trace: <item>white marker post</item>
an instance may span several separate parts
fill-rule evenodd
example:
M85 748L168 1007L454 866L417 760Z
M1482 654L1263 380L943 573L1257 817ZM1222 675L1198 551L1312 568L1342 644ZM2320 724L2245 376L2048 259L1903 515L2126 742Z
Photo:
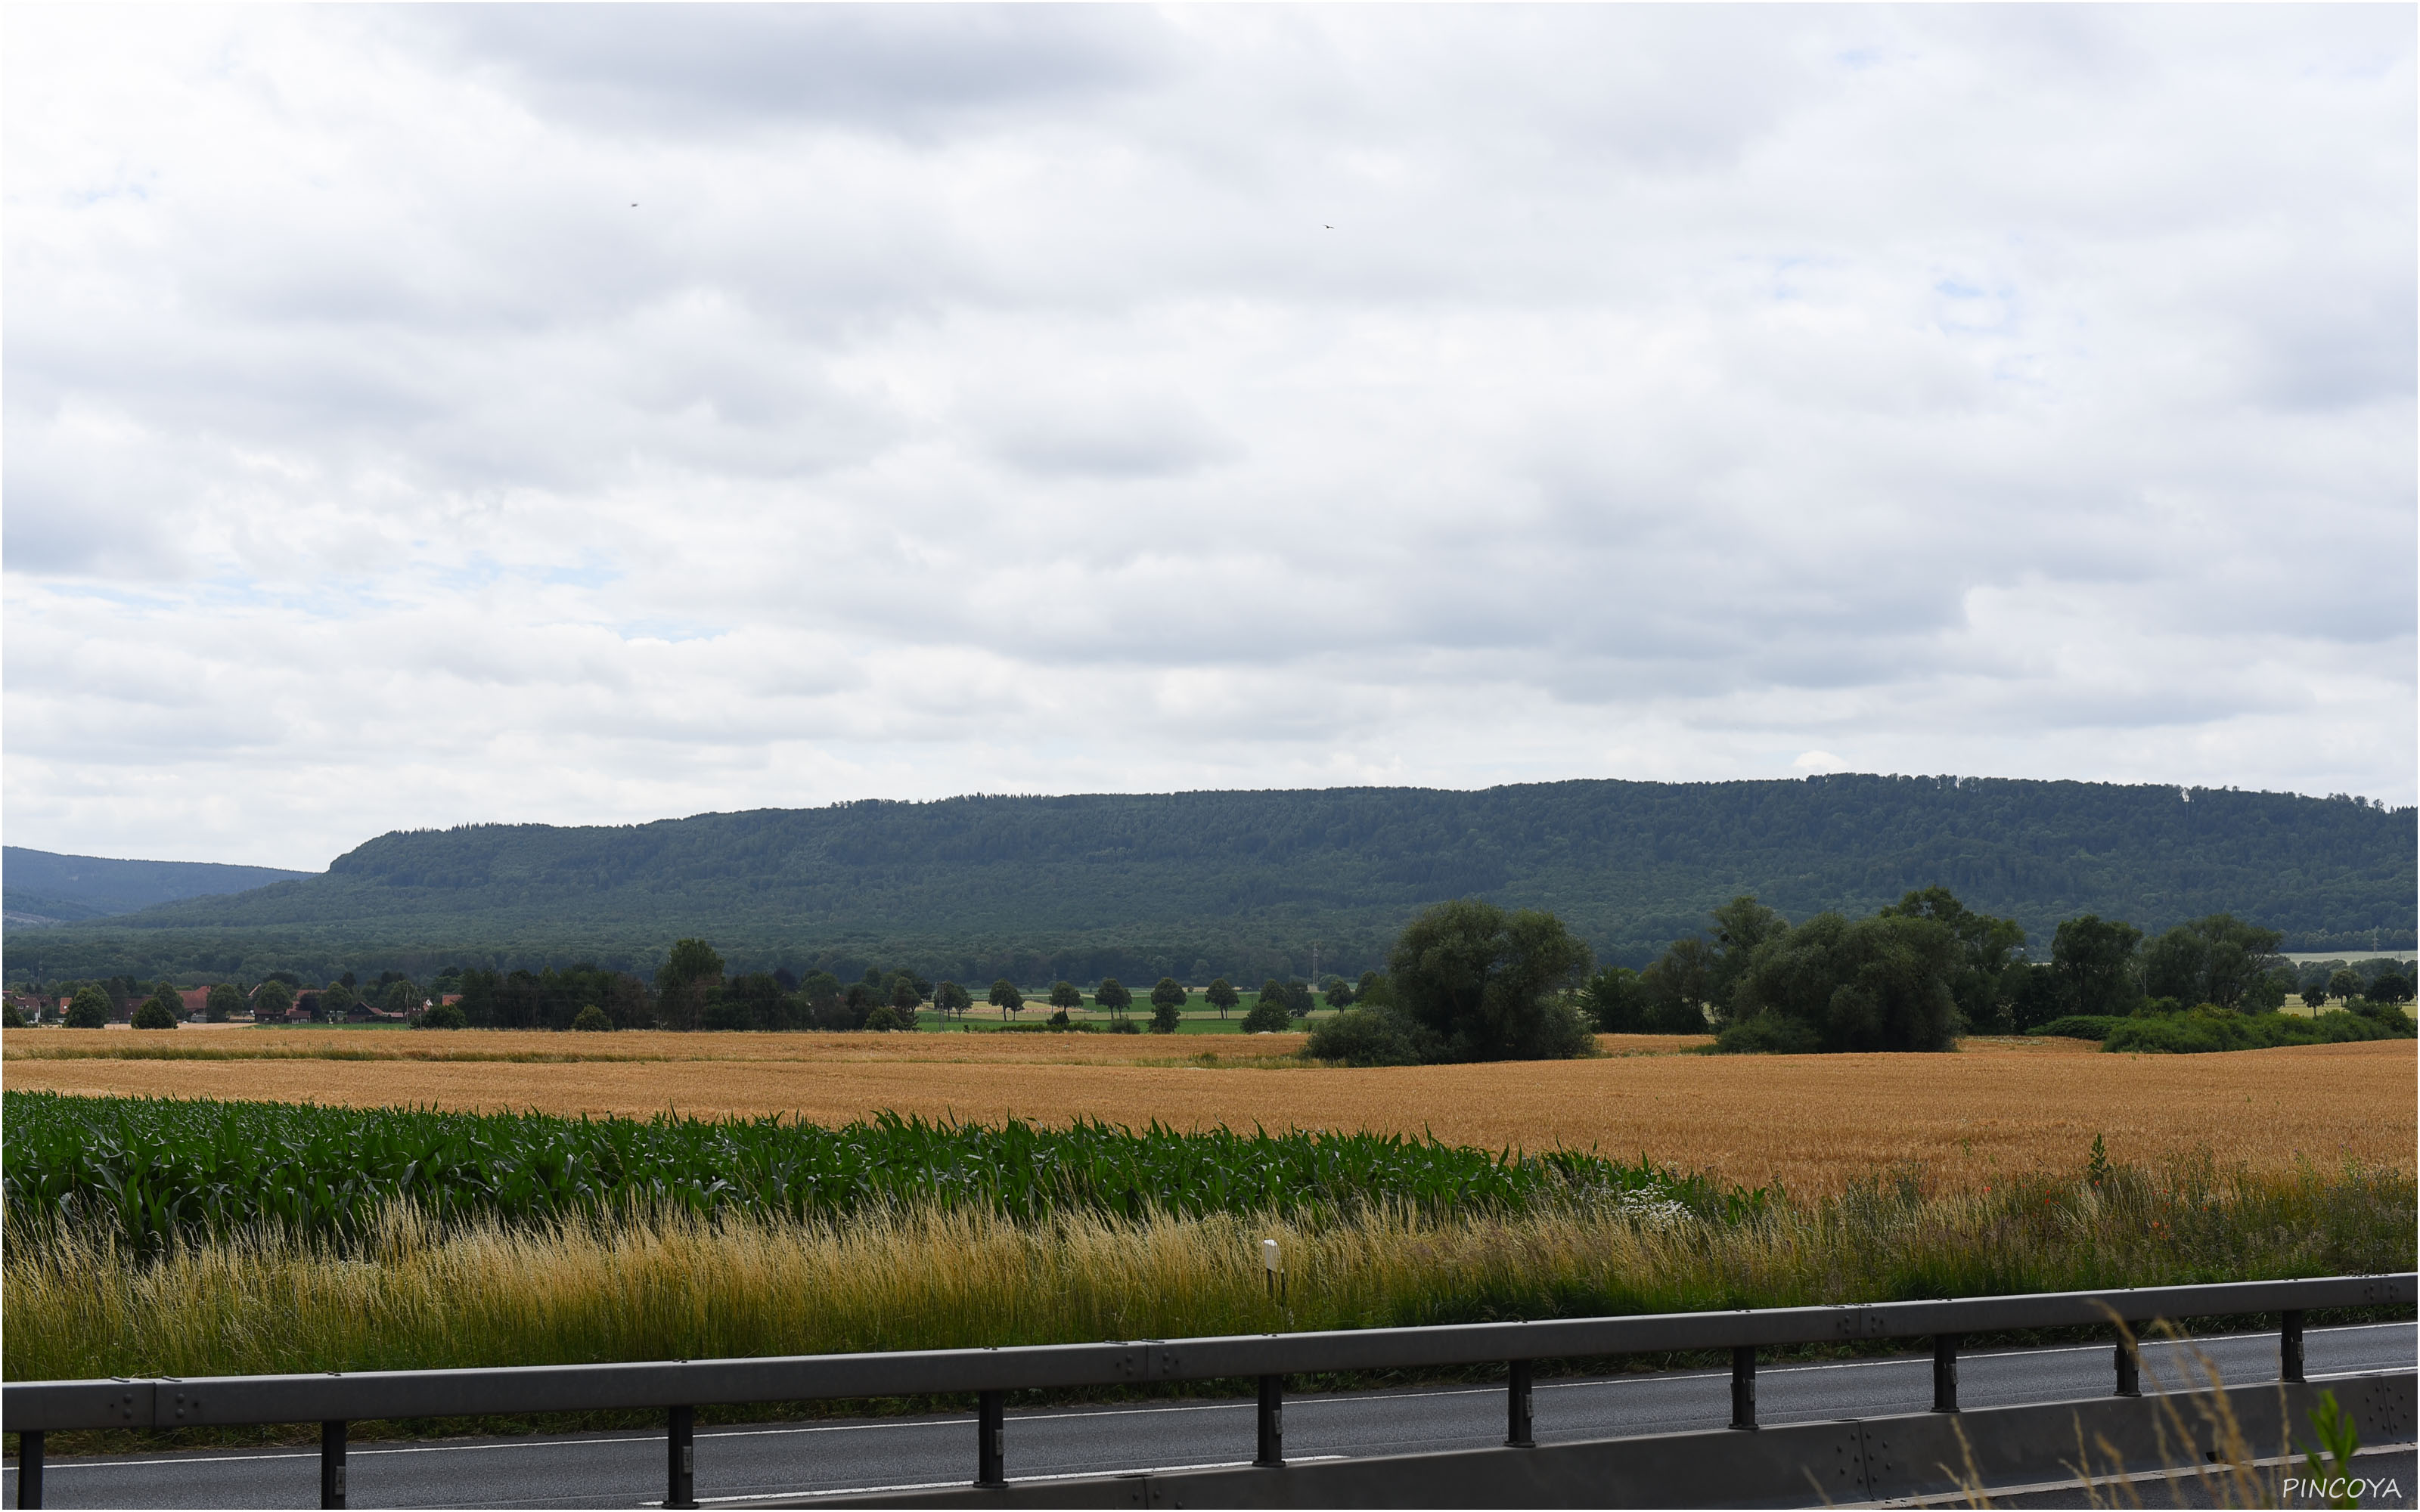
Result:
M1279 1242L1272 1238L1264 1240L1261 1247L1268 1293L1273 1302L1278 1297L1282 1284L1282 1266Z

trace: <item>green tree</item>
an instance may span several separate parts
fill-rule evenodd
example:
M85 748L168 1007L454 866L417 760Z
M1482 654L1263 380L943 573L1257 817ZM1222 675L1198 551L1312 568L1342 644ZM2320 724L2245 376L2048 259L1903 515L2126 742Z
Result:
M1355 991L1356 1001L1365 1007L1394 1007L1391 985L1382 972L1372 970L1364 973L1357 984Z
M1330 1007L1341 1010L1349 1007L1355 1000L1355 993L1352 984L1340 975L1331 975L1326 979L1322 995Z
M1155 991L1153 1002L1152 1029L1158 1033L1174 1033L1180 1028L1182 1021L1181 1004L1177 998L1163 997Z
M894 1010L911 1013L919 1008L923 996L919 985L911 974L903 971L892 978L889 1000Z
M971 1004L970 996L965 988L954 980L943 980L935 988L934 1000L936 1008L946 1015L962 1017Z
M1189 993L1171 977L1163 977L1152 989L1149 998L1155 1009L1155 1023L1159 1011L1165 1009L1180 1012L1189 1003Z
M1094 999L1097 1006L1107 1011L1114 1017L1123 1018L1132 1004L1132 994L1116 978L1104 978L1095 991Z
M2225 1008L2269 1006L2266 980L2283 964L2275 953L2283 936L2279 932L2251 925L2224 913L2198 918L2166 932L2145 952L2143 965L2144 990L2151 997L2172 997L2188 1004L2207 1002ZM2282 991L2273 995L2281 1002Z
M2303 988L2299 995L2305 1006L2315 1010L2322 1009L2329 995L2325 982Z
M1942 919L1886 911L1854 922L1836 913L1821 914L1787 933L1762 942L1737 985L1730 1019L1717 1045L1725 1049L1819 1049L1830 1051L1938 1051L1952 1049L1962 1023L1950 982L1964 962L1957 933Z
M1456 1060L1564 1058L1587 1053L1590 1045L1586 1026L1561 995L1590 964L1588 949L1551 914L1527 909L1511 913L1478 900L1459 900L1427 909L1407 927L1390 952L1388 973L1401 1014L1436 1039L1442 1057Z
M1677 939L1639 976L1646 1032L1705 1033L1714 1006L1719 960L1715 948L1702 938Z
M1055 982L1048 995L1048 1001L1055 1008L1071 1011L1082 1008L1082 994L1071 982L1063 980Z
M615 1028L613 1020L600 1005L591 1004L582 1008L572 1020L568 1027L575 1032L608 1032Z
M1205 992L1205 998L1217 1009L1222 1021L1229 1011L1240 1002L1240 994L1224 977L1218 977L1211 982Z
M271 976L260 983L252 996L253 1012L256 1021L263 1022L284 1019L293 1007L294 995L290 985Z
M427 1007L413 1023L413 1026L427 1029L459 1030L468 1027L468 1017L459 1004L440 1002Z
M358 1006L358 1000L351 987L338 980L320 991L317 1015L318 1019L331 1022L342 1022L349 1011Z
M1951 980L1951 991L1967 1026L1975 1031L2004 1034L2016 1030L2010 997L2009 967L2025 942L2024 929L2014 921L1971 911L1947 887L1936 886L1906 893L1900 903L1879 911L1884 915L1935 919L1948 926L1958 938L1962 959Z
M2387 1005L2397 1005L2412 1000L2413 996L2413 985L2411 980L2397 973L2390 972L2382 974L2367 985L2363 995L2369 1002Z
M178 1026L178 1012L165 1004L156 995L141 1004L132 1013L132 1024L135 1029L173 1029Z
M1735 986L1745 973L1759 946L1786 934L1791 927L1784 916L1749 895L1740 895L1712 911L1711 953L1707 963L1707 1005L1718 1024L1730 1021Z
M1020 1012L1025 1003L1019 990L1006 979L997 979L991 987L988 997L989 1003L1001 1009L1003 1020L1013 1013Z
M218 1023L229 1022L235 1015L244 1011L245 1003L243 994L232 984L222 982L211 987L205 1002L205 1017L208 1022Z
M2325 983L2324 996L2339 1000L2349 1000L2361 995L2364 989L2361 977L2348 966L2333 973Z
M405 1015L418 1009L426 995L417 986L407 979L397 979L389 982L381 989L378 1003L380 1011L391 1014Z
M691 937L675 941L657 973L656 987L659 1016L664 1027L679 1030L692 1030L699 1026L705 1006L706 988L720 984L725 963L706 941Z
M2102 1016L2128 1013L2139 996L2133 976L2142 931L2121 920L2103 920L2094 914L2060 921L2054 933L2052 969L2056 974L2065 1012Z
M1617 965L1604 968L1587 980L1579 991L1580 1006L1589 1013L1598 1033L1629 1034L1650 1032L1646 1026L1647 1001L1638 971Z
M112 1012L110 997L102 989L94 985L85 985L77 989L70 1001L65 1023L67 1027L101 1029L106 1026Z

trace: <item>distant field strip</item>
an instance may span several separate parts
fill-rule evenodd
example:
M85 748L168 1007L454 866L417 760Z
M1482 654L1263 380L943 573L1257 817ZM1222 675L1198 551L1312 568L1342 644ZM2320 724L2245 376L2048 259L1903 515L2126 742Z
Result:
M2408 1040L2196 1056L2108 1056L2083 1042L1976 1041L1960 1054L1710 1057L1668 1053L1563 1062L1349 1070L1224 1064L1230 1045L1291 1051L1295 1037L1218 1041L1219 1065L1116 1063L1101 1037L811 1035L650 1036L716 1058L548 1061L28 1058L18 1047L58 1043L45 1035L11 1034L4 1078L9 1089L646 1117L669 1110L704 1118L784 1116L837 1127L882 1112L996 1124L1013 1118L1053 1128L1085 1119L1137 1128L1323 1130L1422 1135L1493 1149L1584 1149L1753 1186L1779 1180L1794 1193L1832 1193L1874 1173L1916 1165L1944 1186L1983 1189L2017 1172L2072 1169L2098 1135L2114 1159L2147 1163L2206 1152L2226 1165L2277 1172L2350 1161L2409 1173L2413 1167L2420 1058ZM498 1054L563 1044L574 1035L495 1036ZM1148 1036L1126 1041L1137 1057L1152 1050Z

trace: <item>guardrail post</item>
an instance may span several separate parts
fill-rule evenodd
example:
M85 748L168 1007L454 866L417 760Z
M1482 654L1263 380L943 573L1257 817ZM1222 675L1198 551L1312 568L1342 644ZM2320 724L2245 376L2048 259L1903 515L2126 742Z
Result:
M1509 1362L1507 1446L1533 1447L1531 1363L1526 1359Z
M2281 1312L2280 1347L2280 1364L2281 1381L2294 1382L2304 1381L2304 1312L2299 1308Z
M668 1410L666 1508L693 1508L696 1504L694 1498L694 1409L690 1406L677 1406Z
M1731 1382L1732 1417L1729 1427L1734 1429L1754 1430L1757 1427L1756 1392L1756 1350L1754 1347L1735 1347L1731 1351L1732 1361Z
M320 1507L341 1509L347 1507L347 1422L340 1420L328 1420L321 1423L319 1465L320 1473Z
M1257 1410L1258 1443L1254 1464L1259 1467L1275 1468L1283 1466L1282 1418L1283 1377L1265 1373L1258 1378L1258 1399Z
M19 1485L17 1489L17 1506L23 1508L39 1508L42 1504L44 1436L41 1430L26 1430L20 1433Z
M1006 1486L1004 1468L1004 1391L985 1391L978 1394L979 1444L977 1487L998 1488Z
M2116 1386L2114 1396L2136 1398L2142 1395L2139 1381L2139 1362L2133 1324L2121 1322L2118 1326L2118 1336L2115 1350Z
M1946 1334L1934 1335L1932 1366L1933 1396L1932 1412L1958 1413L1958 1356L1962 1338L1959 1335Z

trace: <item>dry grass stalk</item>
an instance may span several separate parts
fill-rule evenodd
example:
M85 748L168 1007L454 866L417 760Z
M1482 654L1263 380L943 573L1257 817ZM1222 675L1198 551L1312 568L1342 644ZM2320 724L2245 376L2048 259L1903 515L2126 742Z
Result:
M1020 1344L1470 1321L1479 1319L1790 1305L2196 1280L2222 1264L2242 1274L2374 1269L2412 1247L2412 1182L2378 1172L2283 1179L2189 1165L2156 1174L2118 1171L2100 1190L1928 1194L1911 1183L1874 1183L1832 1200L1786 1204L1736 1225L1610 1207L1435 1220L1394 1210L1318 1225L1230 1216L1120 1220L1081 1211L1026 1226L979 1212L894 1209L834 1223L652 1210L519 1227L476 1221L442 1232L411 1208L390 1209L371 1241L348 1248L258 1229L216 1242L179 1242L151 1260L70 1231L13 1225L1 1283L6 1377L10 1380L523 1364ZM1271 1311L1257 1254L1264 1237L1278 1237L1288 1258L1289 1313Z

